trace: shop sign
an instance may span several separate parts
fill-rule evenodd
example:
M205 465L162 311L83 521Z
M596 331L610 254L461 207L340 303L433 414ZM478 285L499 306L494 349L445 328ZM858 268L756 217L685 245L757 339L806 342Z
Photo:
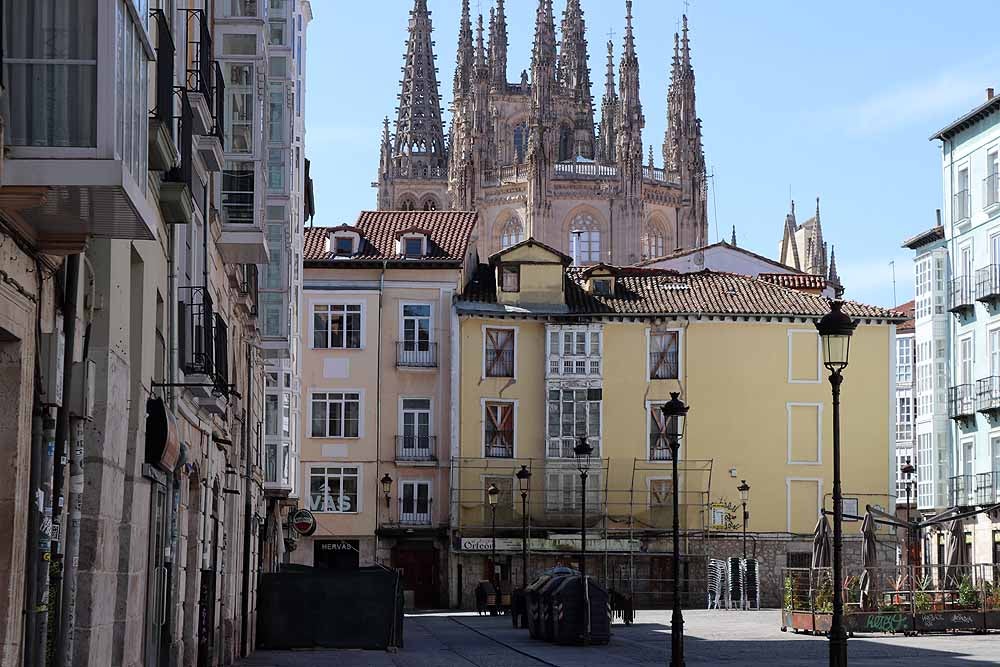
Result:
M530 538L528 544L530 551L579 551L581 544L580 536L564 536L556 538ZM604 539L596 538L587 540L587 551L600 552L606 551L617 552L640 551L640 541L636 539ZM489 552L493 550L493 540L489 537L463 537L460 541L460 551ZM496 552L520 552L522 548L522 540L518 538L496 538Z
M301 535L306 536L311 536L316 530L316 521L312 512L307 509L303 508L295 511L292 515L290 521L292 528Z

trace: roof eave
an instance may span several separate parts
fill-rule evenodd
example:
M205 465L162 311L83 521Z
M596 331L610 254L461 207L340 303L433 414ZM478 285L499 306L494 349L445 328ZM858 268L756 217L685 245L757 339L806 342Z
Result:
M977 122L1000 110L1000 95L995 96L929 137L929 141L940 140L944 141L949 139L960 132L970 127Z

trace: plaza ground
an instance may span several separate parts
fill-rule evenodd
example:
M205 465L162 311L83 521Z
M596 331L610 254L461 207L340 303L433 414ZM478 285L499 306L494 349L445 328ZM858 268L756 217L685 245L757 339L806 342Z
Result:
M526 630L513 630L509 617L484 617L459 611L407 615L404 624L405 648L395 653L353 650L261 652L239 663L240 667L383 667L445 667L460 666L503 667L549 665L561 667L620 665L666 665L670 635L670 611L639 611L634 626L613 625L613 638L608 646L558 646L530 639ZM685 655L687 665L757 665L777 667L827 664L828 646L825 638L780 631L779 611L769 610L754 612L692 610L685 612ZM912 637L872 635L850 639L849 660L852 667L867 666L893 667L931 665L938 667L1000 665L1000 634L955 634Z

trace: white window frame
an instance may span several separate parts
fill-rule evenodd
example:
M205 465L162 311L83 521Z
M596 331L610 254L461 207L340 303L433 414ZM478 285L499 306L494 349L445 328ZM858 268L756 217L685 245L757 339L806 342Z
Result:
M399 482L398 501L398 520L405 525L429 525L433 523L433 511L434 485L433 481L425 478L401 478ZM412 484L415 488L423 485L427 487L427 513L428 521L424 523L413 521L404 522L405 515L403 509L404 497L403 486ZM417 507L417 494L415 489L414 494L414 512L410 513L412 515L419 515L420 513L416 511Z
M364 472L364 464L347 462L330 462L326 463L310 463L308 466L306 495L308 499L307 505L315 514L361 515L364 511L364 483L366 478ZM333 467L346 468L355 468L357 472L357 508L353 511L332 511L324 509L318 510L312 510L312 481L313 471L317 469L324 470L324 479L328 479L324 469Z
M397 243L397 254L405 258L417 258L427 256L427 239L426 235L418 233L405 233L400 236ZM421 250L419 255L409 255L405 253L408 240L413 240L415 239L420 240L421 246Z
M559 513L579 512L581 505L575 500L580 496L581 486L579 472L573 464L563 467L546 467L544 471L544 485L542 489L545 511ZM587 501L587 507L598 510L607 503L603 485L605 472L602 458L592 459L591 466L588 472ZM568 507L563 501L563 487L557 490L552 488L548 479L550 475L558 475L561 480L570 479L571 502ZM559 493L558 503L552 500L553 493ZM561 481L560 486L565 482Z
M915 421L915 410L914 397L908 393L897 393L896 398L897 405L896 414L896 441L913 441L914 437ZM909 402L909 411L903 410L903 402ZM900 431L902 429L908 429L908 433ZM904 416L908 416L908 420L904 420Z
M402 395L398 397L397 416L398 436L404 436L405 427L404 418L404 412L411 412L418 413L423 411L417 410L404 410L404 402L408 400L424 400L428 401L428 430L427 437L432 438L436 437L435 421L435 403L433 397L429 396L420 396ZM432 451L434 447L429 445Z
M649 400L645 402L646 425L645 434L645 448L646 456L645 460L648 462L667 463L671 462L671 458L659 459L651 459L650 435L652 430L652 421L653 419L652 412L654 408L661 407L668 402L668 398L659 400ZM678 443L678 462L683 460L684 445L682 437Z
M914 365L914 356L915 340L913 336L897 336L896 341L896 380L897 384L911 384L913 381Z
M363 389L335 388L315 388L309 390L308 398L309 397L307 410L308 416L307 426L305 430L307 437L316 440L345 440L356 441L364 438L365 414L364 406L365 404L365 393ZM314 436L312 431L313 415L313 398L315 394L358 394L359 411L358 436Z
M684 376L684 329L677 327L662 328L652 327L646 327L646 379L648 383L654 380L671 380L680 381ZM676 333L677 337L677 378L652 378L650 365L651 359L651 339L654 334ZM602 352L603 350L603 340L602 342Z
M518 343L519 328L515 326L487 324L483 324L481 328L482 350L481 373L481 380L492 379L496 379L516 381L518 377ZM487 330L504 330L513 332L513 376L487 376L486 370Z
M787 451L787 457L786 464L791 465L823 465L823 460L822 454L823 450L823 414L824 404L821 402L786 402ZM814 460L793 460L792 408L796 407L807 407L816 408L816 426L817 434L816 457Z
M975 385L975 345L974 334L970 334L962 336L958 339L957 385L967 384L971 385ZM964 354L964 344L968 342L970 355L967 358Z
M658 505L653 505L652 482L668 481L673 482L673 477L671 472L664 473L646 477L646 484L647 509L651 510L655 508L663 508L672 509L672 497L668 497L666 504ZM683 474L679 472L679 478L683 478Z
M601 391L601 399L597 401L586 400L586 403L599 403L598 414L600 432L596 434L590 433L590 409L588 404L586 424L588 444L593 448L593 458L599 459L603 458L603 430L605 421L603 387L597 386L583 386L566 383L548 383L545 388L544 433L544 459L552 461L572 461L574 457L564 456L553 456L548 452L552 440L564 440L569 438L578 439L579 435L566 436L561 433L562 420L560 419L560 434L556 436L551 436L548 431L549 425L549 412L550 400L548 395L550 391L588 391L592 389L597 389ZM560 406L564 401L559 400ZM560 408L560 417L562 416Z
M428 344L432 346L435 342L435 324L436 320L434 303L428 301L410 300L400 300L398 311L398 328L399 340L401 343L405 342L405 325L407 319L423 319L410 316L405 316L405 306L426 306L429 312L427 317L428 321ZM414 343L419 340L419 336Z
M787 332L787 382L790 384L818 384L822 382L822 350L820 337L815 329L789 329ZM815 379L793 379L793 361L794 347L793 340L795 335L809 335L815 338L816 344L816 374Z
M517 429L519 399L513 399L493 398L481 397L480 423L481 453L483 459L513 460L518 458L518 427ZM488 457L486 451L486 431L487 417L486 412L487 404L506 404L512 406L513 411L512 416L512 453L511 457Z
M600 379L603 375L603 355L605 348L603 337L603 327L597 323L588 325L554 325L546 326L545 331L546 359L545 378L588 379ZM575 334L585 331L585 351L583 355L564 353L564 337L567 332ZM565 361L574 362L584 360L584 373L564 373ZM553 352L552 347L552 333L558 334L558 352ZM593 343L593 336L596 332L599 350L597 354L592 351ZM557 371L553 372L551 368L553 361L558 362ZM592 371L593 361L597 362L597 372Z
M307 313L309 320L309 349L344 352L355 350L364 350L366 346L366 302L362 300L317 300L309 302ZM315 347L315 308L324 306L358 306L360 310L359 317L360 323L359 332L360 342L359 347ZM330 342L331 327L328 331L326 342ZM346 342L346 326L345 328L345 344ZM331 314L328 309L327 314Z

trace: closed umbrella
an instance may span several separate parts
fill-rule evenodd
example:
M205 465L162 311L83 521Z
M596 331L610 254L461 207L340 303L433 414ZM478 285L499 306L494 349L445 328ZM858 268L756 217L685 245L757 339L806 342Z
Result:
M811 565L813 569L831 567L831 552L832 554L830 527L825 514L820 517L817 523L814 534Z
M875 520L871 513L866 512L861 528L862 538L862 557L864 569L860 580L861 598L862 609L870 609L874 607L871 592L872 580L877 562L877 541L875 529Z
M964 569L958 566L968 565L966 556L964 528L961 520L953 520L947 523L948 537L946 545L945 562L947 569L946 579L950 586L957 587L959 583Z

